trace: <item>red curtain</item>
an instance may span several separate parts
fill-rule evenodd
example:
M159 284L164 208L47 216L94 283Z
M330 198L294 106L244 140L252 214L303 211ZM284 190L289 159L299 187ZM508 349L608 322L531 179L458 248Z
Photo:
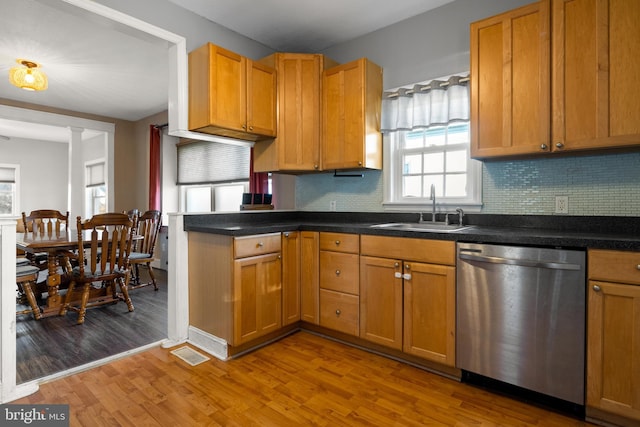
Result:
M150 173L149 180L149 210L161 210L161 176L160 172L161 150L161 128L154 125L150 125L150 165L149 169Z
M268 192L268 173L265 172L261 173L254 173L254 163L253 148L251 148L250 169L250 187L249 191L252 193L263 193L263 194Z

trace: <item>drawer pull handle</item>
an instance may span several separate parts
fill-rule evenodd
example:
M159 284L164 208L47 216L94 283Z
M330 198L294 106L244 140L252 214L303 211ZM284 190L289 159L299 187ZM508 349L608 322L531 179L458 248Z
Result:
M594 284L593 289L596 292L600 292L601 290L600 286L596 285L595 286Z
M341 270L336 270L335 274L338 276L339 276L341 272L339 271Z
M335 243L338 247L339 246L341 242L339 241L341 240L336 240Z
M341 313L340 309L336 309L335 313L337 314L335 315L339 317L341 314Z

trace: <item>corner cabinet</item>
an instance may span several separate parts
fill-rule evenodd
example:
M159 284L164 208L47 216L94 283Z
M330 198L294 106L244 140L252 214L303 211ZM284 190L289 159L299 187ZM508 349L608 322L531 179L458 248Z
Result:
M638 425L640 421L640 253L608 250L590 250L588 254L589 276L588 286L587 351L587 416L622 425Z
M361 235L360 338L451 367L455 366L455 243L446 241Z
M382 136L380 132L380 124L382 89L382 68L365 58L356 60L323 71L322 106L322 166L323 170L340 169L382 169Z
M297 231L282 232L282 324L285 326L299 321L301 317L301 290L300 286L301 270L301 232Z
M300 292L301 320L308 323L317 325L320 323L319 302L319 232L311 231L300 231Z
M609 0L542 0L535 3L471 24L471 158L488 158L640 146L640 84L636 77L640 72L640 58L632 53L640 50L640 33L636 30L640 18L640 3Z
M189 53L189 130L253 141L276 136L276 71L272 68L210 43L209 43Z
M254 146L254 170L258 172L282 171L287 172L319 171L321 167L320 153L322 73L325 68L338 64L321 54L276 53L260 60L260 62L274 68L277 73L277 122L278 130L277 139L261 141Z

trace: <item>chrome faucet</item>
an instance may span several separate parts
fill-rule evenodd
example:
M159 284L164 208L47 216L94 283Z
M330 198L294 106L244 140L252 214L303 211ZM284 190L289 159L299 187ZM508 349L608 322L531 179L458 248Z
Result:
M436 222L436 201L435 188L435 184L431 184L430 193L430 200L432 200L432 222Z
M462 208L459 207L455 209L458 214L459 220L458 219L458 223L461 227L463 224L463 219L464 213Z

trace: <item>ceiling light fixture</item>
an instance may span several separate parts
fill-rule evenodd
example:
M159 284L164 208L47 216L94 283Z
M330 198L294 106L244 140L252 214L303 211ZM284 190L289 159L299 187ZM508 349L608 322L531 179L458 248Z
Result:
M9 79L10 83L17 87L31 91L39 91L46 90L48 86L47 77L40 69L40 65L31 61L23 59L18 59L15 61L22 65L13 67L9 70Z

